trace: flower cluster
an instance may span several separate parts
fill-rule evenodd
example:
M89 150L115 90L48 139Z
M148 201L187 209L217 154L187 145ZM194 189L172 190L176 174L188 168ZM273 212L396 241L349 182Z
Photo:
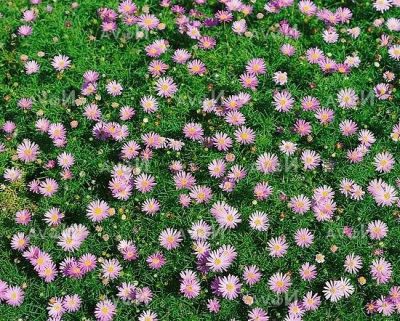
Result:
M358 321L365 313L389 316L400 313L400 293L396 247L400 214L398 142L400 137L398 74L400 57L400 0L377 0L339 6L336 1L288 0L250 1L234 0L178 2L164 0L150 6L144 1L122 0L113 7L99 7L96 1L86 0L65 4L61 1L45 6L42 0L31 0L28 8L12 4L4 12L8 30L15 30L1 49L10 50L4 58L4 111L0 118L0 200L2 204L0 241L6 240L12 251L4 250L8 266L23 273L17 277L28 280L19 288L0 280L0 301L16 308L0 311L9 320L32 314L32 306L42 301L48 321L61 321L64 317L105 321L134 319L139 321L228 319L239 315L250 321L321 319L342 308ZM69 90L74 94L72 100L51 98ZM52 24L62 19L62 30Z

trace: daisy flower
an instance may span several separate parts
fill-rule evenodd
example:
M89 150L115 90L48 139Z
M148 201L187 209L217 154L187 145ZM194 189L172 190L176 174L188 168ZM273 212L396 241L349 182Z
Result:
M239 294L241 288L241 284L238 277L232 275L228 275L221 278L220 277L218 289L221 293L223 297L229 300L232 300L236 298Z
M181 64L185 64L191 57L191 55L187 50L183 49L177 49L174 53L174 54L172 58L175 63Z
M182 236L181 232L175 229L170 228L166 228L168 229L163 230L160 235L159 238L160 245L167 249L167 250L171 250L177 248L182 241Z
M158 79L156 83L157 96L164 97L168 98L171 97L176 93L177 89L177 85L176 85L171 77L163 77L159 79Z
M259 184L258 182L254 188L254 196L259 200L264 200L268 198L272 193L273 190L271 186L266 182L260 182Z
M306 281L310 281L316 278L317 275L316 266L307 262L300 267L299 273L302 279Z
M305 170L311 170L316 168L320 163L320 157L315 151L309 150L304 150L302 153L301 157L304 167Z
M394 158L392 154L388 152L383 152L377 154L374 159L375 170L381 173L387 173L391 171L393 169L395 162Z
M255 211L257 212L252 213L250 217L249 218L249 224L252 229L259 231L265 231L268 229L269 225L269 219L266 213L259 211Z
M266 70L265 62L263 59L259 58L254 58L247 62L246 69L247 73L257 75L265 74Z
M321 302L320 296L317 294L313 294L310 290L303 298L302 302L303 308L307 311L312 311L317 310Z
M383 284L387 283L390 279L392 274L392 267L391 263L390 263L383 258L374 259L370 267L370 272L373 279L379 284Z
M292 209L292 211L299 214L303 214L310 210L311 206L311 202L310 202L309 198L301 194L302 195L296 196L291 198L289 202L288 207Z
M25 71L27 75L35 74L35 73L39 72L40 66L36 61L32 60L33 61L29 61L24 64Z
M141 98L140 103L140 104L145 112L148 113L152 113L157 111L158 109L158 103L154 97L150 96L145 96Z
M270 277L268 281L269 288L275 293L279 294L287 292L292 283L291 284L291 279L289 275L287 274L283 274L279 272L277 272Z
M86 212L89 219L93 222L100 222L110 215L109 214L110 209L108 205L105 201L101 200L95 200L90 203L87 207Z
M360 256L354 254L354 253L350 253L352 254L347 255L345 259L344 265L345 271L352 274L356 274L362 267L362 261Z
M166 262L166 260L161 252L156 252L148 257L146 260L146 261L151 269L160 269Z
M155 15L149 14L143 14L139 16L139 18L137 24L144 29L147 30L155 29L159 24L159 20Z
M256 90L258 85L258 80L255 74L247 73L240 75L239 79L241 84L244 88L248 88L252 90Z
M23 303L24 299L24 293L22 289L18 286L8 286L6 290L5 291L3 296L6 303L14 307L19 306Z
M192 188L191 189L189 194L191 198L195 200L195 202L199 204L202 203L207 203L212 197L212 191L209 187L196 185Z
M342 135L347 137L352 135L356 133L358 129L358 127L356 123L354 121L345 119L347 120L343 120L339 125L339 128L342 134Z
M39 153L39 147L36 143L32 142L28 139L24 139L22 143L17 147L17 155L20 160L26 163L35 161L36 160Z
M397 61L400 60L400 45L395 45L391 46L388 50L389 56L393 59Z
M68 56L60 55L54 57L51 64L55 70L60 71L62 71L70 67L71 63L71 62Z
M232 147L232 139L225 133L218 132L212 137L213 145L220 151L226 151L230 148Z
M149 310L145 311L143 311L140 315L138 321L158 321L157 314Z
M81 299L78 294L75 294L71 295L66 295L63 300L63 308L68 312L75 312L79 310L81 306Z
M29 245L30 240L29 239L24 233L20 232L13 235L10 242L11 248L15 250L22 251L26 249ZM1 298L1 294L0 296Z
M114 80L114 81L109 82L106 86L107 93L112 96L119 96L122 94L123 88L121 84Z
M149 192L153 189L156 184L155 179L153 176L146 174L142 173L144 174L141 174L135 178L134 183L137 190L143 193L145 193Z
M349 108L355 108L358 103L358 98L354 90L350 88L344 88L346 89L341 89L337 95L338 103L339 101L339 106L346 109Z
M94 313L97 320L100 321L112 321L116 313L116 307L110 300L106 299L101 301L96 304L95 311Z
M304 248L308 248L312 244L314 239L314 235L306 228L302 228L302 229L297 230L295 234L295 239L297 246Z
M377 220L369 223L367 228L367 232L369 236L372 240L380 240L384 238L387 235L388 229L387 225L383 222L379 220Z
M202 75L206 72L206 68L204 63L197 59L190 61L187 65L189 72L194 75Z
M50 178L46 178L45 180L41 182L39 188L39 192L43 195L47 197L50 197L58 191L58 184L54 179Z
M277 171L279 167L279 163L278 158L275 154L265 153L264 153L257 158L256 165L257 170L265 174L268 173L272 173Z
M279 111L280 112L288 112L293 106L295 101L292 96L288 91L283 91L281 92L275 92L273 96L273 105L275 106L275 110Z
M276 238L272 238L268 243L268 245L269 255L273 257L282 257L286 254L288 247L288 245L284 236L280 236Z
M119 262L115 259L107 259L103 261L101 265L102 272L102 276L105 278L113 279L117 278L122 270L122 268Z

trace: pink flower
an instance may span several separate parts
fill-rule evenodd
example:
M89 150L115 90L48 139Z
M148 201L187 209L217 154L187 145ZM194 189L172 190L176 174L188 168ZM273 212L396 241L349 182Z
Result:
M288 244L286 242L285 236L283 235L276 238L272 238L268 243L268 245L269 255L273 257L283 257L286 253L288 248Z
M317 275L316 266L307 262L301 266L301 267L299 272L302 279L308 281L310 281L316 278Z
M157 79L156 85L157 95L161 97L165 97L167 98L171 97L175 94L178 89L176 85L171 77L163 77L158 80Z
M161 233L159 237L160 245L167 249L167 250L171 250L177 248L182 241L182 236L181 232L175 229L169 228L168 228L161 232Z
M70 67L71 63L71 62L68 56L60 55L54 57L51 64L52 64L53 68L57 70L58 71L62 71Z
M371 275L373 279L377 281L378 284L382 284L386 283L390 280L392 273L392 265L387 261L384 258L374 259L370 267Z
M304 248L308 248L313 242L314 236L307 228L303 228L298 230L297 230L295 234L295 238L296 244L300 247Z
M228 275L223 277L219 279L218 289L221 293L223 297L229 300L233 300L237 297L239 293L241 288L241 284L238 277L232 275Z
M304 165L304 169L307 170L311 170L317 167L320 163L320 156L314 151L306 150L302 152L301 159Z
M122 94L123 88L121 84L114 80L114 81L109 82L106 87L107 93L115 97L115 96L119 96Z
M257 170L258 170L263 173L272 173L277 171L279 167L279 162L277 157L275 154L265 153L264 153L257 158L256 164Z
M259 182L254 188L254 196L259 200L264 200L268 198L272 193L272 187L266 182Z
M275 106L275 110L279 111L280 112L287 112L292 108L295 101L292 96L288 91L283 91L281 92L275 92L273 96L273 105Z
M388 152L383 152L377 154L374 159L374 163L376 171L383 173L387 173L391 171L393 169L395 162L395 160L392 154Z
M109 216L109 211L110 209L108 205L105 201L100 200L96 200L91 202L88 206L86 211L88 218L94 222L99 222L103 220L107 217Z
M166 262L166 260L161 252L156 252L148 257L146 260L146 261L151 269L160 269Z
M370 222L368 225L367 232L372 240L380 240L384 238L387 235L388 229L387 225L383 222L379 220L375 220L377 221Z
M23 303L24 299L24 293L22 289L18 286L8 286L8 287L5 291L4 295L4 299L6 302L8 304L12 306L19 306Z
M257 266L253 265L251 266L247 266L244 268L243 277L246 283L247 284L251 286L259 282L261 278L262 275L260 271Z
M22 143L17 147L17 154L18 158L26 163L35 161L37 158L38 153L39 155L39 147L36 143L32 142L28 139L24 139Z
M95 316L98 321L109 321L113 320L114 316L116 313L116 307L110 300L106 299L106 300L101 301L96 304L95 312Z
M287 274L283 274L279 272L273 274L268 281L268 285L272 291L278 294L287 292L289 288L291 285L291 280L289 275Z
M103 261L101 265L102 272L102 276L105 278L113 279L117 278L122 270L122 268L119 262L115 259L111 259L107 260L107 259Z

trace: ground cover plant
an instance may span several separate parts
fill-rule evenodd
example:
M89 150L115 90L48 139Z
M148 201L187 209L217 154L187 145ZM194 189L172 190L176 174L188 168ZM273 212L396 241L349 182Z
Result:
M400 231L399 168L400 112L398 91L400 64L400 0L351 1L283 0L257 1L223 0L172 1L59 0L4 0L0 2L0 206L0 320L147 320L398 320L400 311Z

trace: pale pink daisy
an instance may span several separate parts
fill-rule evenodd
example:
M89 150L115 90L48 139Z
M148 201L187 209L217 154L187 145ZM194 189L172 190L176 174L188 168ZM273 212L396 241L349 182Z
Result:
M286 254L288 247L288 245L286 241L285 236L279 236L268 241L268 247L269 255L273 257L282 257Z
M339 101L339 106L346 109L347 108L353 108L357 106L358 102L358 98L354 90L350 88L344 88L346 89L341 89L337 95L338 103Z
M309 198L301 194L301 195L296 196L291 198L289 202L288 207L292 209L292 211L299 214L303 214L310 210L311 206L311 203Z
M112 279L110 280L117 278L120 274L122 270L122 266L120 264L117 259L105 259L101 264L102 276L105 278Z
M53 68L57 70L58 71L62 71L70 67L71 63L69 57L63 55L59 55L54 57L51 64L52 64Z
M278 158L275 154L265 153L264 153L257 158L256 164L257 170L265 174L266 173L272 173L277 171L279 167L279 163Z
M384 258L374 259L370 267L371 275L374 280L379 284L383 284L387 283L390 279L392 274L392 267L391 263L387 261Z
M171 77L163 77L158 80L157 79L156 85L157 95L159 96L168 98L173 96L176 92L178 90L177 85L176 85Z
M108 205L105 201L101 200L95 200L90 203L87 207L86 213L87 213L88 218L93 222L100 222L109 216L109 213L110 209Z
M269 224L269 219L267 214L263 212L259 211L255 211L257 212L252 213L250 217L249 218L249 223L250 227L258 231L264 231L268 230Z
M274 292L278 294L284 293L287 292L291 285L291 279L289 274L282 274L281 272L277 272L270 277L268 281L269 288Z
M307 262L300 267L299 273L302 279L306 281L310 281L316 278L317 275L316 266Z
M14 307L19 306L23 303L24 299L24 293L22 289L18 286L8 286L4 293L3 297L6 303Z
M388 50L389 56L393 59L397 61L399 61L400 59L400 45L392 45Z
M101 301L96 304L95 313L94 311L95 316L98 321L112 321L116 313L116 306L110 300L106 299L106 300Z
M228 275L223 277L219 279L218 289L221 293L223 297L229 300L233 300L237 297L239 293L241 288L241 284L238 277L232 275Z
M26 62L24 66L26 74L30 75L39 72L40 66L36 61L33 60L31 61Z
M262 274L257 266L253 265L249 266L246 266L244 269L243 274L243 278L247 284L251 286L257 283L261 280Z
M352 274L356 274L362 267L362 261L360 256L354 254L354 253L350 253L352 254L347 255L345 259L344 265L345 271Z
M45 180L41 182L39 188L39 192L43 195L47 197L50 197L58 191L58 184L54 179L50 178L46 178Z
M256 74L254 75L264 74L266 71L265 61L263 59L259 58L256 58L249 60L246 66L246 71L249 73Z
M320 163L320 157L315 151L309 150L305 150L302 152L301 159L304 165L304 169L307 170L311 170L316 168Z
M314 236L307 228L302 228L298 230L297 230L295 234L295 239L296 243L299 247L306 248L310 247L313 242Z
M35 161L36 160L39 153L39 146L35 143L31 141L28 139L24 139L22 143L17 147L17 153L18 159L19 159L26 163Z
M140 315L138 321L158 321L158 319L157 314L149 310L145 311L143 311Z
M339 124L339 128L342 134L343 135L347 137L348 136L355 134L358 129L358 127L356 123L353 120L349 120L345 119Z
M106 86L107 93L112 96L119 96L122 94L123 88L121 84L114 80L114 81L109 82Z
M182 241L182 236L181 232L175 229L170 228L166 228L168 229L163 230L160 235L159 237L160 245L167 249L167 250L171 250L177 248Z
M380 240L384 238L387 235L388 229L387 225L383 222L379 220L375 220L377 221L373 221L368 224L367 232L369 236L372 240Z
M307 311L311 311L316 310L319 306L321 302L320 296L318 294L314 294L310 291L303 297L302 304L305 310Z
M292 108L295 101L292 96L288 91L283 91L281 92L275 92L273 96L273 105L275 106L275 110L279 111L280 112L287 112Z
M383 153L378 153L374 158L374 163L376 171L377 171L381 173L386 173L390 172L393 168L395 163L395 160L392 154L388 152L381 152Z

